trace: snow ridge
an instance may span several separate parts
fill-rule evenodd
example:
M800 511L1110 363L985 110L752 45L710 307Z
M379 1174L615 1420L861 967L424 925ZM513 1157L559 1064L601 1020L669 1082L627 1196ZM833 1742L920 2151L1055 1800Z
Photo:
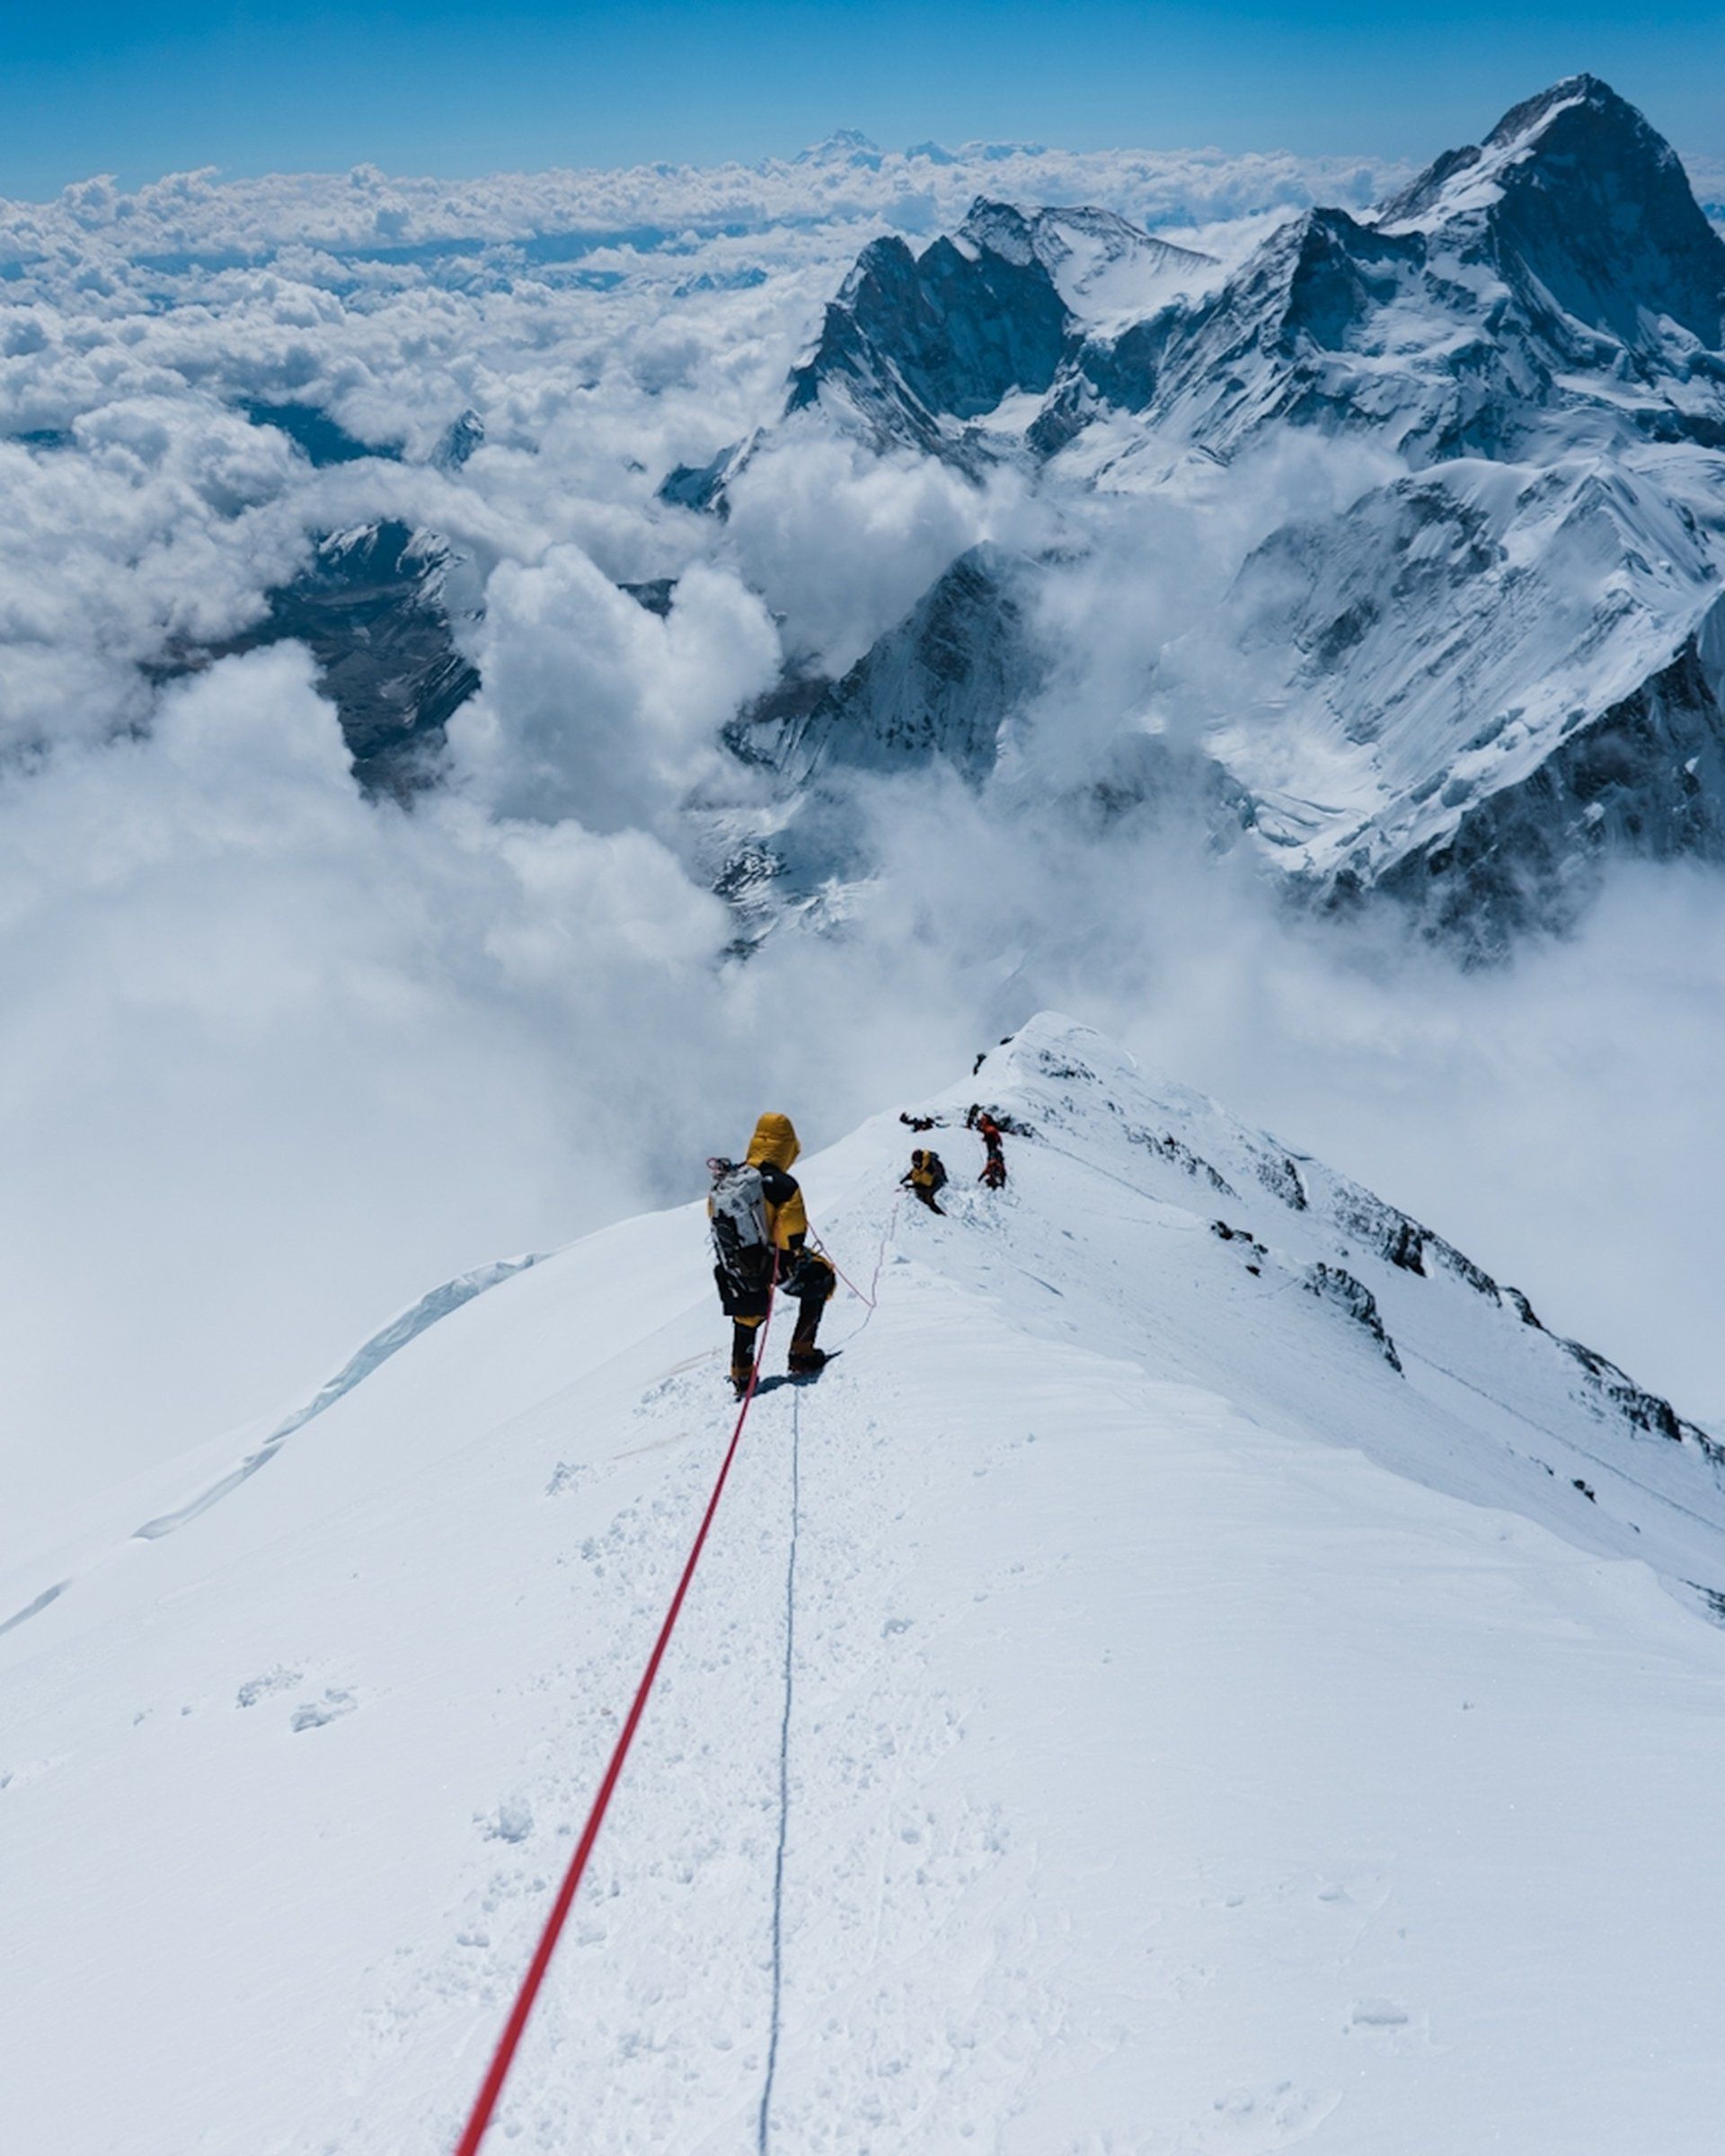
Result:
M1725 1937L1693 1914L1720 1877L1711 1798L1725 1768L1725 1483L1719 1445L1653 1394L1539 1325L1530 1303L1417 1221L1070 1021L1045 1013L919 1111L952 1172L943 1217L896 1200L910 1135L890 1111L800 1170L822 1237L859 1281L881 1250L874 1308L816 1386L762 1388L701 1575L498 2125L526 2147L948 2151L1163 2145L1221 2156L1322 2136L1336 2156L1384 2156L1416 2116L1435 2148L1507 2140L1531 2156L1710 2156L1725 2085L1713 2045L1673 2041L1725 1984ZM0 1886L8 1912L16 2134L62 2156L174 2156L196 2141L298 2156L448 2145L585 1810L733 1421L699 1203L586 1238L415 1333L304 1425L274 1469L0 1641ZM979 1100L1003 1121L1010 1181L989 1193L966 1109ZM74 2073L71 2034L102 2028L104 2073ZM190 2046L246 2062L214 2083L181 2070Z

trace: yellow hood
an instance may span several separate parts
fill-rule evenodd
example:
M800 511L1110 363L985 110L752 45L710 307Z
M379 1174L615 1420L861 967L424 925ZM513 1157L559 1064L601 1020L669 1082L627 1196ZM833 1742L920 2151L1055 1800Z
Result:
M747 1156L748 1162L756 1165L773 1165L787 1171L800 1155L801 1146L791 1119L783 1114L770 1112L760 1116Z

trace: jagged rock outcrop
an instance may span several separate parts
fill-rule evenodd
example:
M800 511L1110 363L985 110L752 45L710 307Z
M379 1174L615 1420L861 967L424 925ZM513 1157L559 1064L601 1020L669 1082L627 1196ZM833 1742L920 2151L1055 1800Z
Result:
M433 453L431 462L439 469L451 472L460 469L483 443L486 431L482 417L469 406L452 421L440 438Z
M883 444L903 437L932 450L942 435L942 418L972 420L994 410L1012 391L1047 392L1064 353L1069 316L1040 262L1015 261L942 235L917 257L902 239L888 235L867 248L837 299L829 305L817 350L792 376L788 410L795 411L816 402L824 390L839 384Z
M788 411L804 410L827 396L856 415L879 446L904 443L951 455L965 444L964 423L984 420L1014 392L1039 397L1048 391L1094 315L1138 307L1207 270L1209 258L1155 239L1109 211L1087 208L1029 209L980 197L954 234L941 236L917 255L903 239L889 235L867 248L827 313L816 349L792 374Z

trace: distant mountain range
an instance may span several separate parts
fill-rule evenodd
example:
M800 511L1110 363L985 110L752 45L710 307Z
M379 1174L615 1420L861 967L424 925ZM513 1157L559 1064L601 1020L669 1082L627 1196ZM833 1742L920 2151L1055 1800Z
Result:
M1393 458L1400 475L1274 531L1250 553L1217 613L1165 654L1170 682L1198 680L1198 732L1224 816L1303 888L1332 904L1391 891L1477 953L1574 917L1607 853L1725 858L1725 618L1716 608L1725 517L1725 251L1668 144L1603 82L1579 75L1514 109L1480 146L1447 154L1369 218L1322 208L1289 219L1233 270L1136 232L1110 213L978 203L957 231L916 253L893 237L868 247L828 310L816 349L790 378L783 428L810 424L940 456L969 472L1015 462L1051 497L1251 486L1253 452L1296 436L1343 457L1362 443ZM969 560L948 574L844 681L803 695L793 721L771 699L738 746L778 766L793 792L836 762L887 765L936 755L979 782L1004 723L1034 697L1047 660L1025 621L1046 562ZM773 432L667 485L673 499L714 506ZM1252 694L1206 709L1197 644L1247 656Z
M1328 480L1250 547L1215 604L1169 641L1122 708L1090 783L1113 809L1177 799L1324 906L1392 896L1471 956L1502 952L1520 932L1571 923L1612 856L1724 858L1725 249L1668 145L1605 83L1580 75L1513 109L1479 146L1449 152L1368 216L1321 207L1290 216L1233 265L1155 238L1109 209L977 200L957 227L917 249L894 234L866 245L786 383L779 415L747 441L664 478L664 503L724 517L738 480L768 447L829 435L875 455L936 457L974 480L1013 471L1053 511L1161 497L1224 517L1259 499L1264 459L1294 444ZM1001 746L1084 661L1049 629L1041 599L1099 542L1082 519L1041 552L991 545L964 555L839 679L794 651L783 681L729 730L743 785L731 809L708 788L691 826L706 874L737 906L745 944L814 893L871 872L850 779L941 763L981 792L995 784ZM399 791L434 781L444 723L478 684L452 630L447 542L383 520L329 537L247 641L302 635L323 662L365 782ZM355 440L314 406L252 406L319 464L399 453ZM484 438L472 411L454 421L432 460L453 474ZM848 136L809 154L823 166L879 155ZM661 579L633 596L663 613L674 588Z

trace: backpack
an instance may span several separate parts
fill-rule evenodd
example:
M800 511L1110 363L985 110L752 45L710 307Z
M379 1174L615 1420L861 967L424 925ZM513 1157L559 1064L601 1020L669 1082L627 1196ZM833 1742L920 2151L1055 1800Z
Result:
M714 1179L709 1198L711 1229L715 1257L715 1277L726 1314L747 1317L764 1313L774 1268L774 1253L768 1227L764 1180L758 1166L714 1159L708 1163Z

